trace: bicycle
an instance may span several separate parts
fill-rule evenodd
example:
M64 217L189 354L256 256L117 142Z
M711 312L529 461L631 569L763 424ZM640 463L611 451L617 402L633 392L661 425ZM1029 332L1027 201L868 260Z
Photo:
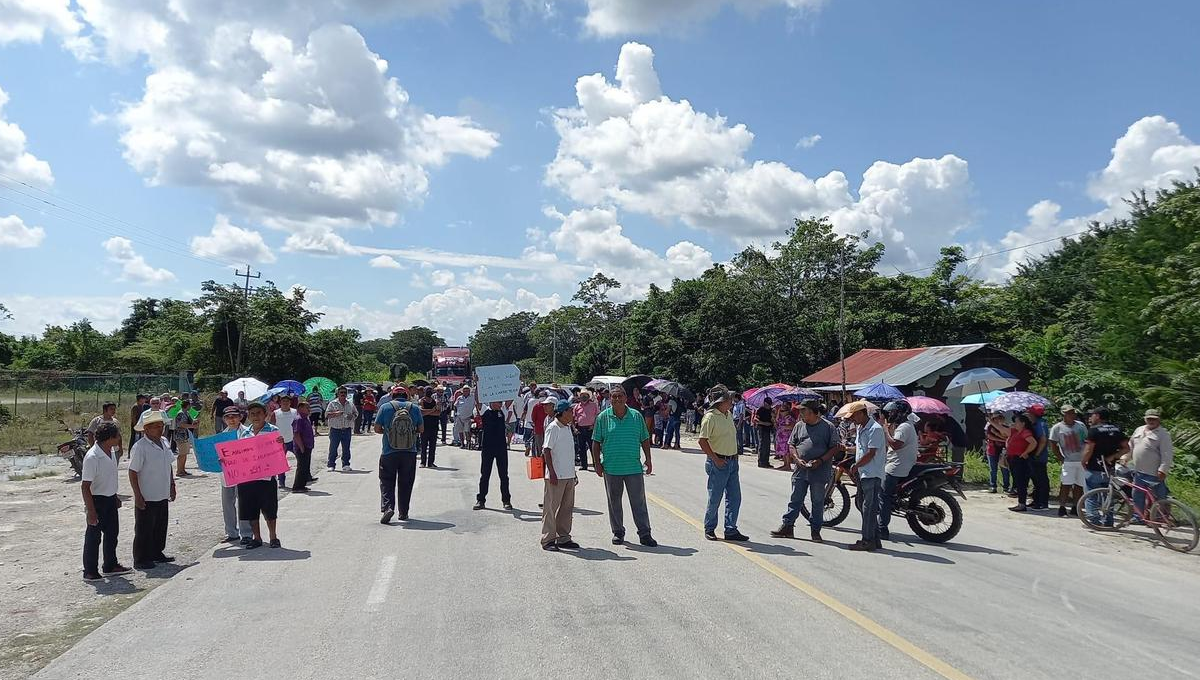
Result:
M1089 490L1078 501L1078 516L1085 526L1092 530L1104 532L1119 530L1130 524L1135 514L1143 524L1152 528L1162 543L1168 548L1182 553L1192 551L1200 541L1200 533L1195 511L1181 501L1169 497L1158 499L1150 488L1110 471L1106 464L1105 471L1109 481L1108 485ZM1145 493L1144 511L1137 508L1126 489Z

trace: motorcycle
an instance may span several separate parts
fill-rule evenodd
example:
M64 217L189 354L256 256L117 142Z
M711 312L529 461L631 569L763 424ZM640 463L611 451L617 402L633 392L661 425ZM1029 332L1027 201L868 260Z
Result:
M73 434L75 438L58 445L57 450L59 454L70 463L76 477L80 477L82 473L82 464L89 447L85 433L85 428L72 429L63 421L59 418L63 431Z
M946 489L951 489L965 500L961 487L963 463L936 462L914 465L908 477L898 486L892 512L893 516L904 517L915 534L926 541L941 543L951 540L961 530L963 515L959 501ZM827 490L823 509L825 526L836 526L849 515L850 495L846 485L846 479L857 486L857 474L852 471L853 456L847 455L835 464L834 477ZM806 519L811 517L806 498L800 510ZM862 511L861 494L855 493L855 507Z

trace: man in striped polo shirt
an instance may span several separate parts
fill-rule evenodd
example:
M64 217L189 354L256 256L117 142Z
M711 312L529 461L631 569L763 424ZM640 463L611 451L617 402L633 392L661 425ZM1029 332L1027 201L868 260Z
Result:
M612 406L600 413L595 422L592 435L592 453L595 472L605 480L610 523L613 534L612 544L617 545L623 544L625 535L622 500L624 492L628 488L631 509L641 545L655 547L659 544L652 538L645 494L644 475L652 472L650 437L642 414L628 407L626 393L622 387L616 385L611 392ZM639 452L645 456L644 469Z

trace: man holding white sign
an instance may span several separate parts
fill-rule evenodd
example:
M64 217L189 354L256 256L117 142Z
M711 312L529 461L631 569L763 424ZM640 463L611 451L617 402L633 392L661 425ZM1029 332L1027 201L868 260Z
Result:
M520 377L520 369L515 364L476 367L476 383L477 401L486 404L493 402L511 402L516 399L521 386Z

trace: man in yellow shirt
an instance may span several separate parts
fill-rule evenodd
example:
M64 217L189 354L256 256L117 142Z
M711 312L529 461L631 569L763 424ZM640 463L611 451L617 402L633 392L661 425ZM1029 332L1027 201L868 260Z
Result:
M708 392L710 407L703 417L699 435L699 445L707 457L705 465L708 478L708 500L704 524L705 537L709 540L719 540L715 532L718 510L723 495L725 499L724 540L735 541L745 541L749 538L737 530L737 521L741 500L736 427L731 413L732 401L730 391L724 385L717 385Z

